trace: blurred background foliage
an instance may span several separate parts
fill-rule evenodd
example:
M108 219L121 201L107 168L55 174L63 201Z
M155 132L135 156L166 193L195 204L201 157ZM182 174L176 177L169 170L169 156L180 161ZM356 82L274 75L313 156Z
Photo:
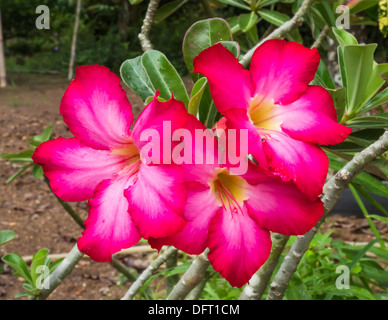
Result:
M52 71L65 74L68 67L76 4L76 0L0 0L5 46L7 72L18 71ZM148 1L111 0L83 0L78 34L75 66L89 64L103 64L118 73L120 65L124 60L138 56L142 53L138 37L147 7ZM227 19L233 26L233 17L241 17L248 16L249 10L243 7L228 5L228 1L161 0L156 21L150 35L154 48L164 53L182 76L187 74L181 48L185 32L195 21L215 16ZM298 0L281 0L279 1L258 1L264 4L256 10L254 25L255 32L244 32L233 30L233 36L240 44L242 51L252 46L252 42L258 34L260 37L273 28L272 17L264 15L265 11L278 12L292 17L293 9ZM378 6L373 6L357 14L363 18L362 31L355 21L351 25L356 32L362 32L364 38L379 45L375 57L377 62L383 61L388 54L388 42L378 27ZM50 10L50 29L35 29L35 21L40 14L34 13L38 5L46 5ZM301 38L306 45L312 43L315 36L310 25L304 24L299 31ZM324 47L321 54L325 55Z

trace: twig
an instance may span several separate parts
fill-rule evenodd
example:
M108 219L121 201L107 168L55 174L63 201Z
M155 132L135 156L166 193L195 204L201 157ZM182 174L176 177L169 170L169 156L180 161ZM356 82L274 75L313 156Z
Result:
M278 263L279 257L280 257L289 238L289 236L273 233L272 236L272 245L271 252L269 257L265 263L253 276L245 287L242 293L239 298L239 300L259 300L262 296L266 289L274 270Z
M121 300L132 300L133 298L140 289L144 284L153 274L167 259L170 255L174 254L177 250L177 249L173 247L169 247L166 251L161 254L148 266L131 286Z
M77 244L73 248L59 265L44 281L40 293L37 298L40 299L46 299L62 282L71 272L75 266L80 260L84 254L78 250Z
M309 232L302 236L298 236L284 260L279 270L271 283L267 299L270 300L279 300L283 298L286 288L302 257L307 250L311 241L322 223L333 208L353 178L362 171L365 166L373 160L388 150L388 130L378 140L356 155L324 185L324 195L322 199L325 207L325 211L322 217L317 223Z
M324 40L327 36L330 30L330 27L326 25L320 33L315 41L312 45L311 48L319 48L322 44Z
M208 280L209 280L208 277L204 277L199 284L195 287L191 291L187 296L187 300L198 300L200 297L205 287Z
M205 275L207 269L210 264L209 259L208 261L207 255L208 249L207 249L195 259L188 270L184 274L180 280L173 289L168 296L166 300L183 300L203 279Z
M303 23L303 18L307 13L309 9L312 5L314 0L304 0L304 1L299 9L295 14L292 19L286 22L280 27L276 29L269 35L260 42L246 53L240 61L244 67L248 66L255 51L262 43L270 39L276 39L284 37L285 35L293 29L299 26Z
M152 50L152 45L149 39L149 35L151 28L152 25L154 21L154 17L159 4L160 0L150 0L145 17L143 21L143 25L142 25L140 34L138 36L139 39L143 50L144 51Z

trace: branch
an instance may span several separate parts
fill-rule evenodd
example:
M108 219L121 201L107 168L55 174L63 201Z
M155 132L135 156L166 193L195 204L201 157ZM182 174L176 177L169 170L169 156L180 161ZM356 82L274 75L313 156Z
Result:
M365 166L373 160L388 150L388 130L378 140L362 151L358 153L324 185L324 195L322 199L325 207L325 211L322 217L310 231L304 235L298 236L296 240L284 260L278 272L271 283L267 299L270 300L279 300L283 298L286 288L302 257L309 247L311 241L318 229L335 205L353 178L362 171Z
M151 28L152 25L154 21L154 17L159 4L160 0L150 0L145 17L143 21L143 25L142 25L140 34L138 36L139 39L143 50L144 51L152 50L152 45L149 39L149 35Z
M173 289L168 296L166 300L182 300L201 282L205 275L207 269L210 264L209 260L207 258L207 254L208 250L206 250L195 259L188 270L184 274L180 280Z
M255 51L261 44L270 39L275 39L282 38L293 29L299 26L303 23L303 18L307 13L309 9L312 5L314 0L304 0L301 6L292 19L286 22L280 27L274 30L271 34L266 37L260 42L246 53L243 57L240 62L244 67L248 66Z
M322 30L315 41L312 45L311 48L319 48L322 44L324 40L327 36L330 30L330 27L326 25Z
M132 300L133 298L140 289L144 284L154 273L168 258L170 256L174 254L177 250L177 249L171 246L165 252L161 254L148 266L131 286L124 296L121 300Z
M238 300L259 300L262 296L266 289L274 270L278 263L279 257L280 257L289 238L289 236L273 233L272 236L272 244L270 256L267 260L258 271L252 277L249 282L245 287Z
M62 282L71 272L75 266L80 260L84 254L78 250L77 244L73 248L60 264L44 281L42 287L39 294L37 298L42 300L47 298Z

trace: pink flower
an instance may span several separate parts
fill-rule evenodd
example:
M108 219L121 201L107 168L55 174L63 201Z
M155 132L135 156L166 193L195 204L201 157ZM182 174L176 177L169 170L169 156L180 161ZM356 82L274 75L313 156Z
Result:
M227 127L239 130L245 128L249 133L248 149L261 166L269 169L286 181L293 180L299 188L312 200L321 194L328 168L328 157L318 145L340 144L350 133L351 129L337 123L336 113L331 96L323 87L310 85L320 61L320 57L317 49L309 49L297 43L283 40L268 40L255 51L251 61L250 69L246 70L230 52L220 44L216 44L200 53L194 60L194 72L201 73L207 77L212 97L220 113L225 116Z
M234 286L242 287L267 259L270 253L271 247L270 231L290 235L297 235L304 234L312 228L322 215L324 210L323 204L317 197L313 202L297 188L293 182L284 182L279 177L269 174L253 163L249 163L248 170L245 174L239 175L232 174L228 166L219 165L217 158L217 140L213 137L215 148L194 149L196 158L207 157L206 153L213 153L214 163L183 165L185 169L185 178L188 187L187 200L184 210L184 217L188 221L182 231L176 235L158 239L150 238L149 243L154 247L160 250L163 245L171 245L190 254L199 254L209 247L208 258L215 271L217 271ZM186 127L191 130L200 129L204 130L203 126L196 118L191 117ZM209 140L213 135L209 131Z
M143 111L135 123L132 132L130 128L133 120L131 106L120 84L120 78L103 66L94 65L76 68L76 76L67 89L61 102L60 111L74 138L66 139L60 137L42 144L36 150L33 156L34 162L41 164L54 193L66 201L80 201L89 200L89 213L83 234L78 240L78 249L97 261L110 261L112 254L136 244L141 238L169 236L178 232L184 227L183 209L187 193L183 184L183 169L175 164L165 165L148 165L142 162L140 151L148 143L140 136L145 129L153 129L163 138L162 121L171 121L178 129L186 123L187 114L182 102L172 99L166 102L160 102L155 98Z

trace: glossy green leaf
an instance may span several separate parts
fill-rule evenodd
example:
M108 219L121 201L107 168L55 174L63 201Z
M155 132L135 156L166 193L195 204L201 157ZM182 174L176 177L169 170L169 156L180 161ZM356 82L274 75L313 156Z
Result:
M209 85L207 82L199 104L198 117L201 122L205 124L207 120L209 112L210 109L213 103L212 98L210 92Z
M347 94L348 112L351 113L356 111L355 109L364 98L369 81L373 68L373 58L377 45L375 44L371 44L367 45L348 45L343 48L343 59L347 82Z
M36 281L37 279L41 274L37 272L37 267L43 265L44 265L46 259L48 255L49 251L48 249L41 249L34 255L31 264L31 275L34 287L35 287Z
M251 10L249 6L246 5L243 1L239 0L217 0L220 2L229 5L237 7L242 9Z
M238 58L240 53L240 47L238 43L239 42L233 41L220 41L220 43L230 51L231 51L236 58Z
M343 48L347 45L357 45L358 43L355 37L350 33L343 29L333 28L332 29L333 33L335 36L341 48Z
M355 128L388 128L388 112L384 113L378 114L374 116L370 116L360 117L354 118L348 121L347 122L348 125Z
M365 93L364 98L357 107L356 109L358 110L364 107L365 104L376 95L376 94L386 82L381 76L382 75L386 72L388 71L388 65L387 63L383 64L378 64L374 62L373 61L373 66L372 73L371 73Z
M378 94L366 104L365 105L362 109L362 112L365 112L377 106L379 106L383 104L388 102L388 88L386 88Z
M333 99L334 105L337 112L337 121L339 121L340 122L344 114L346 105L346 90L345 86L334 90L332 89L327 89L328 91L331 95Z
M252 12L249 14L241 14L239 17L239 27L243 32L247 32L248 31L253 27L255 26L258 20L258 16L254 13L256 12Z
M160 97L164 99L169 100L173 94L175 99L182 101L185 105L187 107L189 99L185 86L181 78L176 70L164 54L156 50L147 50L142 56L141 61L144 68L148 76L150 81L155 89L160 91Z
M235 17L226 18L226 20L230 27L230 29L233 35L234 34L240 32L241 32L239 21L239 16L233 16Z
M188 108L188 112L193 115L197 117L198 115L200 102L201 100L207 84L207 80L204 76L203 78L199 79L194 85L192 90Z
M287 15L279 12L266 9L262 9L257 13L265 20L276 26L280 27L281 26L285 23L290 20L290 17ZM291 40L301 43L303 43L303 39L301 37L297 28L294 28L288 33L287 37Z
M25 261L18 254L14 253L11 253L7 254L2 257L2 261L4 262L13 268L15 273L19 276L23 278L31 284L33 283L31 275L27 265Z
M210 19L202 20L195 23L188 29L184 38L183 43L183 53L187 68L190 73L193 69L193 60L200 52L209 47L221 41L232 41L232 36L230 28L228 23L224 19L218 18L212 18ZM199 74L192 74L192 76L195 81L199 79Z
M10 241L15 238L15 233L11 230L1 230L0 233L0 246Z
M318 85L323 87L327 89L331 89L334 90L336 89L335 85L327 68L322 59L319 64L318 68L313 81Z
M168 17L176 11L182 6L189 1L187 0L177 0L166 3L158 8L155 14L155 24L159 23Z
M144 101L150 96L153 96L155 93L155 89L152 84L148 76L141 63L141 56L135 58L124 61L121 66L120 71L121 77L124 83L129 87Z

